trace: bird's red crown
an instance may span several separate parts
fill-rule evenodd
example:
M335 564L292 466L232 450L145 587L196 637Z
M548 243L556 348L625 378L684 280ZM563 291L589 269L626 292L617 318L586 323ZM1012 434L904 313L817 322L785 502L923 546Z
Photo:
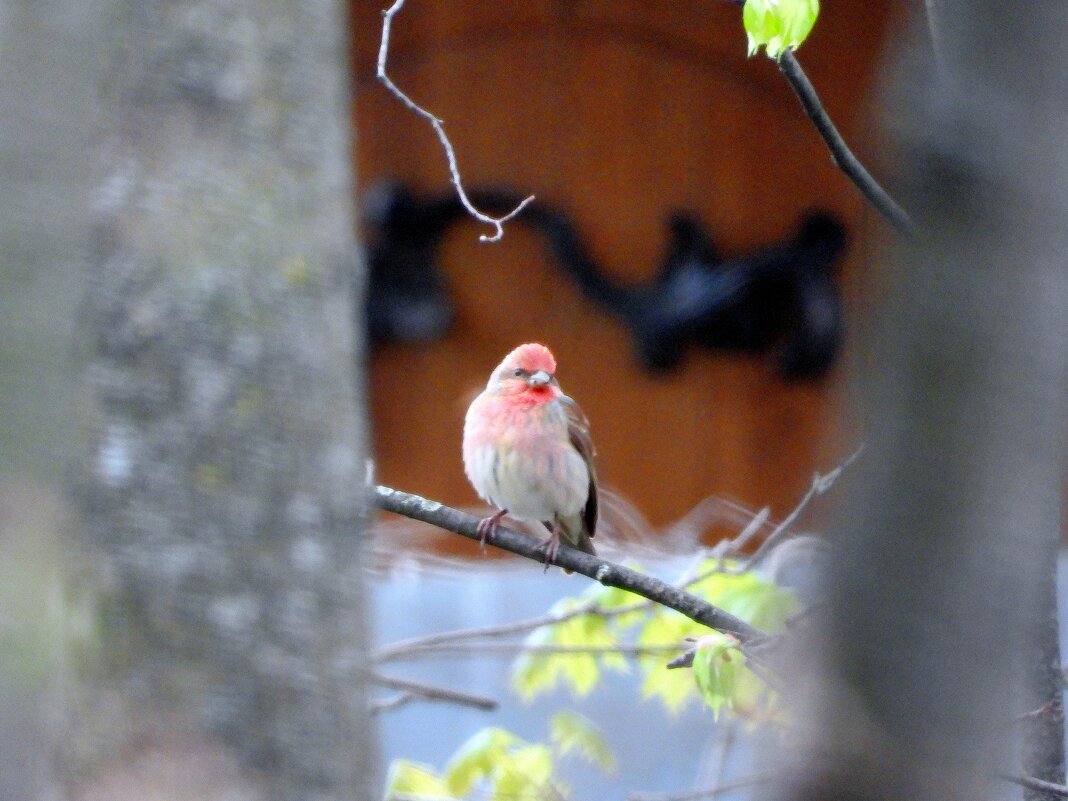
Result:
M555 374L556 368L556 362L554 356L548 348L538 343L529 343L518 346L504 359L503 365L518 367L530 372L543 370L551 375Z

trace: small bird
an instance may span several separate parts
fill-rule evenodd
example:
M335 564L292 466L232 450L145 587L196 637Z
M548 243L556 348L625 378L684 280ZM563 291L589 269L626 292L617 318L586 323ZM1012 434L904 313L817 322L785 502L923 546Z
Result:
M522 344L507 355L491 375L485 390L474 400L466 413L463 442L463 457L466 474L480 497L500 510L479 522L478 531L482 544L494 536L501 519L507 514L524 524L543 524L550 533L544 544L546 565L556 558L561 540L587 553L595 554L592 543L598 516L597 484L593 464L594 451L588 421L576 402L562 392L555 376L556 361L549 349L539 343Z

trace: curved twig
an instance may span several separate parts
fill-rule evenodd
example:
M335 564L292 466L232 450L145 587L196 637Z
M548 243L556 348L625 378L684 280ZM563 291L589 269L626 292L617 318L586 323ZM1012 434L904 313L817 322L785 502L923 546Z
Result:
M446 154L452 183L463 206L473 217L482 222L494 226L496 232L493 236L483 235L479 237L480 241L489 242L499 241L503 235L503 224L513 218L535 198L532 194L522 201L509 213L501 217L492 217L480 211L473 205L464 189L454 148L444 129L444 121L417 104L391 80L386 71L386 63L389 49L391 26L394 15L400 11L406 0L396 0L391 7L383 12L383 22L382 35L377 64L377 77L391 93L399 99L411 110L428 121L432 126Z

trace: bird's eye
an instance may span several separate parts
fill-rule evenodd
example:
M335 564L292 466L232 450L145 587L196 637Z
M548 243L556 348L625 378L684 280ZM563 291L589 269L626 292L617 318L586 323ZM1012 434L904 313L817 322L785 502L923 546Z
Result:
M520 368L516 368L513 372L514 377L519 377L523 376L524 372L524 370Z

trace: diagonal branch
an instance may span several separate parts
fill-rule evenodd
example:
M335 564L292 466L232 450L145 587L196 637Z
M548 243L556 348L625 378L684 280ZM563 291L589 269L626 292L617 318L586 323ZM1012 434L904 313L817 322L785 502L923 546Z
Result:
M794 55L793 50L788 48L782 52L777 62L780 70L799 99L806 113L830 150L835 163L858 188L865 197L901 234L911 236L915 234L915 225L909 216L870 174L848 147L824 108L813 86ZM725 0L731 4L741 7L745 5L745 0ZM928 0L929 10L933 4L933 0Z
M444 701L487 711L495 710L498 706L496 699L484 695L469 693L413 680L372 672L368 677L373 683L399 691L404 695L435 701ZM383 708L397 707L408 701L399 697L387 701Z
M694 790L680 793L651 793L635 792L627 795L627 801L698 801L702 799L709 798L743 788L770 782L773 777L769 772L742 777L722 783L710 788Z
M813 123L829 149L835 163L858 188L868 201L903 235L911 236L915 234L915 226L909 215L893 199L871 175L851 151L827 113L814 88L791 50L787 49L781 55L777 63L781 71L800 101L805 112Z
M1064 798L1068 798L1068 786L1047 781L1030 776L1018 775L1007 775L1003 774L1001 778L1009 782L1013 783L1030 790Z
M694 595L653 577L563 545L550 563L587 576L607 586L623 589L675 610L701 624L722 632L732 634L742 643L767 635L755 627ZM442 504L384 486L376 486L373 503L379 508L436 526L474 540L480 539L477 532L478 518ZM529 536L502 526L492 540L493 545L540 563L545 561L545 554L538 541Z
M386 87L393 94L411 110L428 121L432 126L446 154L452 183L463 206L473 217L482 222L494 226L495 232L494 236L481 235L479 241L490 242L499 241L503 236L503 224L513 218L534 199L533 195L526 198L509 213L499 218L490 216L480 211L473 205L464 189L454 148L444 129L444 121L417 104L391 80L386 71L386 64L389 48L392 19L400 10L406 0L395 0L391 7L384 12L382 35L377 64L377 77Z
M726 571L735 574L747 572L758 566L768 555L790 532L791 528L808 504L813 498L824 494L830 489L848 466L860 456L864 448L863 443L856 451L826 475L815 473L809 489L790 514L780 522L753 553L737 569Z

